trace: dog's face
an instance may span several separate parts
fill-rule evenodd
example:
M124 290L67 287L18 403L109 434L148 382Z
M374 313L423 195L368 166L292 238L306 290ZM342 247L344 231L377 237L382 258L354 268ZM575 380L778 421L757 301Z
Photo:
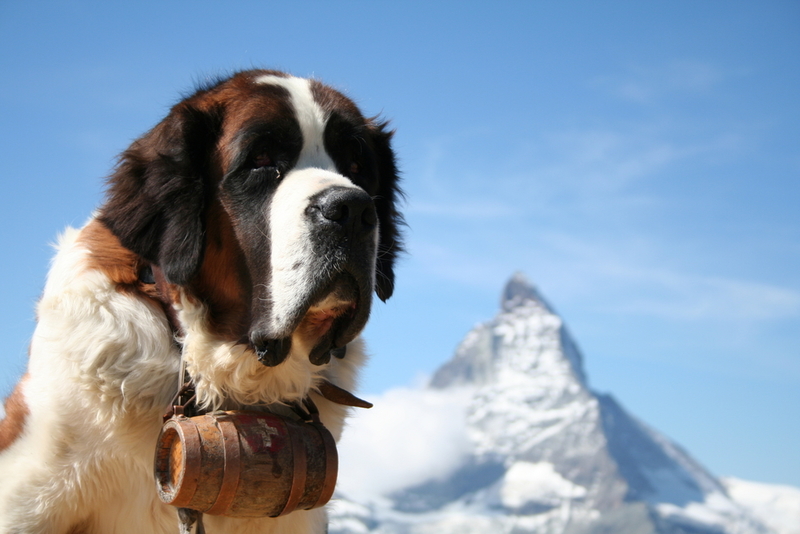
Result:
M365 118L351 100L323 84L271 71L247 71L205 88L176 105L161 123L134 143L123 155L110 184L108 199L99 216L125 246L163 270L167 281L181 287L208 310L208 326L219 338L245 346L267 366L281 365L294 346L301 345L314 365L324 364L358 334L368 319L373 289L383 301L392 295L394 283L393 264L400 247L398 226L402 220L394 204L399 194L394 157L385 125Z

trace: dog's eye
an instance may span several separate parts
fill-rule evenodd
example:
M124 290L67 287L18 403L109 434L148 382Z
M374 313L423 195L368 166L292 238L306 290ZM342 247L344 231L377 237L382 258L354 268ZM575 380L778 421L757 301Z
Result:
M259 150L254 156L252 160L252 167L256 169L267 167L271 167L275 166L274 160L269 153L265 150Z
M349 174L352 176L359 174L360 170L360 165L356 162L351 162L349 169Z

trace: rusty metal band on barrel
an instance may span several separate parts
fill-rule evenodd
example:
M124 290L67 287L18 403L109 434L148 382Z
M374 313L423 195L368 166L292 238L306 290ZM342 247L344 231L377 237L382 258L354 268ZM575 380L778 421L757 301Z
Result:
M290 436L293 454L293 474L291 487L287 501L283 509L277 516L286 515L296 509L302 497L306 487L307 477L307 458L305 448L305 444L299 431L292 431L288 423L285 427L288 435Z
M182 507L190 504L197 490L199 475L201 471L201 442L199 432L195 424L188 419L183 418L176 420L172 420L167 424L174 424L183 443L182 458L184 467L179 481L177 494L170 504L174 506Z
M241 469L241 453L238 430L231 420L223 416L216 419L215 423L219 427L223 446L224 460L223 477L217 497L213 505L205 513L212 515L224 515L228 510L236 495L240 479Z
M334 492L338 475L338 454L335 441L328 429L321 424L314 423L311 425L316 428L320 435L324 444L326 462L324 483L317 502L308 509L319 507L325 505L331 498Z

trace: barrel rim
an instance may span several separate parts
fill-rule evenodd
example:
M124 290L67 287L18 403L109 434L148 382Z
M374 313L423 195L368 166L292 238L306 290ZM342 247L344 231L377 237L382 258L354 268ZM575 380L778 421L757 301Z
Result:
M199 451L201 446L199 432L186 416L178 416L169 420L163 426L157 442L155 464L156 484L159 497L164 503L179 507L190 503L197 489L199 472L201 468L200 454L188 454L189 450ZM171 481L171 452L177 437L182 445L181 452L181 461L183 468L178 474L177 482L173 485ZM165 476L169 477L167 481L162 480Z

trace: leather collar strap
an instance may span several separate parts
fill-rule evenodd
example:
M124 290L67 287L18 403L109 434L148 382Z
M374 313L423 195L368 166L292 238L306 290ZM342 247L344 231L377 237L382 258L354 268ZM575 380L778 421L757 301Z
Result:
M317 387L321 395L329 401L342 405L368 409L373 407L373 404L357 397L344 389L324 379Z
M368 409L373 407L373 404L356 396L344 389L324 379L317 387L320 394L326 399L337 404L353 407ZM194 384L188 376L186 381L181 387L172 402L170 409L163 417L164 423L174 415L185 415L190 416L195 415L194 404L195 399Z

